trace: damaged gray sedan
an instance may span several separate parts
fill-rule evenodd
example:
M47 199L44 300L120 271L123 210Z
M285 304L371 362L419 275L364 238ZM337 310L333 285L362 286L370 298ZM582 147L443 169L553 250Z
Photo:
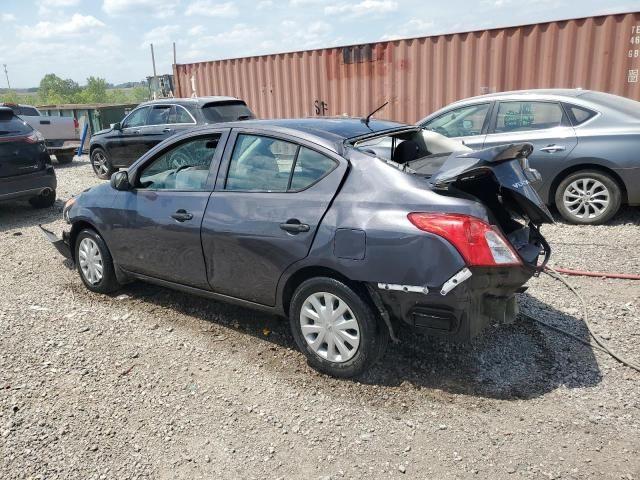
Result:
M115 173L110 183L94 187L67 201L63 214L70 227L61 238L45 231L58 250L75 261L81 279L90 291L107 294L136 279L223 301L232 302L288 317L295 341L313 367L336 377L350 377L361 373L382 357L388 342L403 323L417 331L454 340L470 340L492 323L514 320L517 311L515 295L549 258L549 248L538 228L553 219L531 184L539 177L527 164L530 144L507 145L475 152L418 127L383 121L352 118L317 118L310 119L238 122L200 128L173 137L152 149L125 171Z

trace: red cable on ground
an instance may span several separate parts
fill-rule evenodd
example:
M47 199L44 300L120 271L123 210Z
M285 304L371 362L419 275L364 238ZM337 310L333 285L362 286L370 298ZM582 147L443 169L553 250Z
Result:
M619 273L596 272L575 270L557 267L553 267L555 271L568 275L577 276L595 277L602 278L622 279L631 280L640 280L640 275L633 274Z

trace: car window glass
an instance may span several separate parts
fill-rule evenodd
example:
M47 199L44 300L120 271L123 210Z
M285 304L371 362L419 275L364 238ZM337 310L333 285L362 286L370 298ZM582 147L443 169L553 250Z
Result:
M484 104L479 104L471 105L455 109L437 117L423 124L424 128L434 131L448 137L457 137L478 135L481 134L483 125L489 108L489 103Z
M501 102L498 108L495 132L497 133L527 131L551 128L562 125L563 113L562 109L559 104L550 102Z
M233 100L235 101L225 101L208 103L202 106L202 112L206 120L211 123L218 122L222 122L251 119L255 117L251 111L243 101Z
M193 119L190 115L185 108L179 105L174 105L171 110L171 113L169 119L169 123L175 124L194 123Z
M138 187L144 189L164 190L197 191L205 189L211 163L218 145L219 135L193 139L173 147L162 154L143 169L139 178Z
M124 128L144 126L145 124L146 117L150 107L144 107L134 111L125 119L123 127Z
M575 120L575 125L579 125L583 123L587 120L595 115L595 112L587 109L575 106L568 106Z
M306 188L316 182L334 169L337 164L333 159L329 158L322 154L304 147L301 147L296 160L289 190L301 190Z
M27 134L33 131L32 127L31 127L21 119L16 116L12 116L0 119L0 137L5 136Z
M298 147L292 143L267 137L252 135L240 134L236 140L226 181L225 190L232 190L274 192L286 192L291 172Z
M169 114L172 106L166 105L161 106L154 106L149 113L146 123L148 125L161 125L169 123Z
M39 116L39 115L38 111L34 108L32 107L20 106L14 108L14 112L18 115L29 116Z

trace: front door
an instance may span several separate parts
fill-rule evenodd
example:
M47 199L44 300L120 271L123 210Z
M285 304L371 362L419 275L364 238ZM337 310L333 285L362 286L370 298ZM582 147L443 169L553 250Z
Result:
M119 192L113 208L119 209L119 222L113 226L112 241L115 245L114 251L118 253L117 263L127 270L181 284L207 289L208 285L200 235L201 224L213 187L215 175L227 133L191 137L162 151L148 162L131 173L135 188L125 192Z
M256 132L234 133L227 147L214 194L213 192L202 223L202 241L207 267L207 275L212 289L216 292L265 305L274 305L277 284L284 270L293 263L307 256L317 229L342 180L347 168L346 161L314 144L300 143L295 139L269 137Z
M539 171L542 176L542 181L533 185L546 203L551 203L549 192L553 179L565 168L563 160L567 157L576 145L577 141L574 129L570 125L563 108L559 103L553 102L531 101L504 101L497 103L489 131L484 144L485 148L498 145L513 143L530 143L535 147L529 158L530 166Z
M132 111L121 123L121 130L110 132L107 142L107 150L110 155L112 164L116 167L128 167L144 153L148 150L144 146L145 138L146 120L151 108L147 106Z

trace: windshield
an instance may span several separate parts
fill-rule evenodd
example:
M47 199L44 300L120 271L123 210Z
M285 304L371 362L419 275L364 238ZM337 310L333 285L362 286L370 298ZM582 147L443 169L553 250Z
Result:
M205 105L201 109L206 120L210 122L227 122L232 121L253 119L255 116L243 101L214 102Z
M19 135L24 135L28 134L33 130L27 123L23 121L15 115L9 118L0 118L0 136Z

